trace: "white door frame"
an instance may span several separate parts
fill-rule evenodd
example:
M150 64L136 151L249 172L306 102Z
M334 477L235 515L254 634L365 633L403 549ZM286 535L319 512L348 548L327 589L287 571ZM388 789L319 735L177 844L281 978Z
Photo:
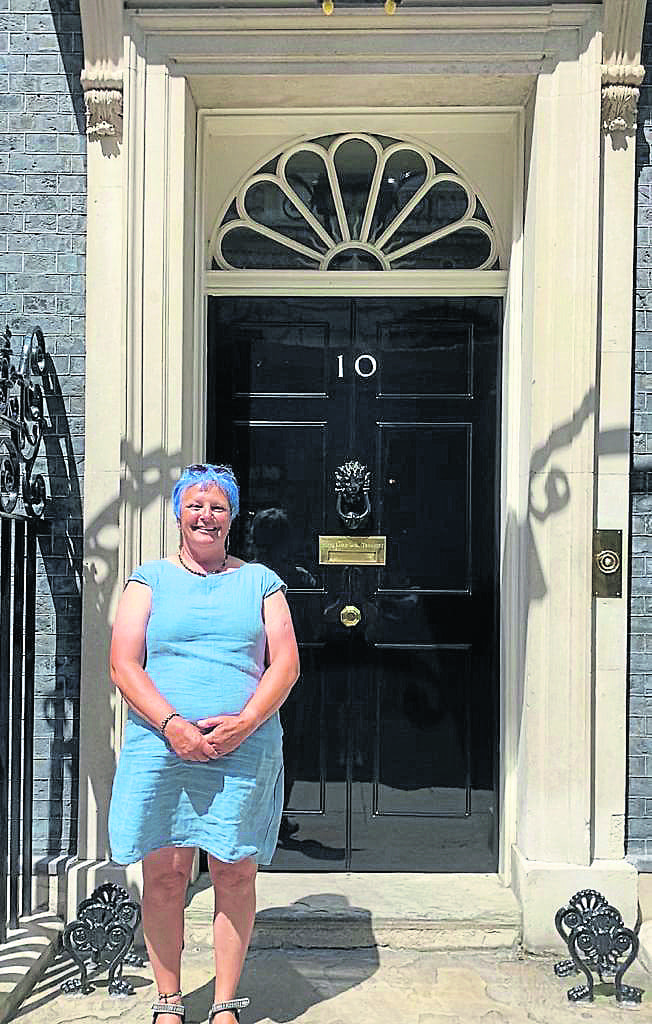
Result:
M85 521L98 525L112 502L122 510L103 552L94 548L96 533L86 537L82 682L80 795L79 886L93 886L99 861L106 856L106 796L120 739L122 710L110 702L104 657L112 607L130 566L171 547L175 529L164 494L176 465L203 454L203 381L206 282L197 282L194 219L196 109L189 83L215 76L215 98L274 76L293 75L308 86L319 69L331 74L334 92L347 75L359 85L367 73L387 83L412 73L419 88L437 80L433 95L459 86L459 63L470 59L488 90L500 90L501 74L529 76L535 89L521 105L527 202L516 209L506 290L503 356L501 517L502 873L510 878L523 906L525 943L532 949L554 944L553 910L582 887L600 888L633 921L636 903L636 872L623 860L625 731L625 665L608 662L613 633L596 623L591 592L591 538L595 515L599 257L601 252L599 114L602 51L598 8L587 4L526 10L445 9L388 20L369 32L370 16L355 15L333 29L346 55L332 68L332 36L319 15L248 14L143 10L128 16L125 146L117 155L89 154L88 395L102 394L106 383L122 382L120 415L89 410L85 486ZM596 698L596 663L609 664L609 687ZM620 391L609 408L627 424L630 412ZM96 733L112 717L113 738L98 749ZM116 581L111 591L98 591L94 581L107 574ZM333 288L347 288L346 276L339 272ZM107 223L105 209L123 209ZM72 885L69 908L81 892Z

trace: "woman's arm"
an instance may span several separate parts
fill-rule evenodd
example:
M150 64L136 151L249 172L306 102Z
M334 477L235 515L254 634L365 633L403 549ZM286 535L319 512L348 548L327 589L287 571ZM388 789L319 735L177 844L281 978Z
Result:
M159 728L164 719L176 710L159 691L144 669L146 628L150 613L152 593L150 587L135 581L129 581L119 602L113 627L110 657L110 674L112 681L120 691L129 706L154 727ZM197 727L180 717L173 717L165 728L165 737L176 754L184 760L207 761L218 756Z
M299 675L300 668L298 650L289 608L283 591L279 590L264 600L263 605L267 649L266 668L254 693L240 714L217 716L201 720L197 723L200 728L213 728L205 737L221 757L229 753L260 726L283 704Z

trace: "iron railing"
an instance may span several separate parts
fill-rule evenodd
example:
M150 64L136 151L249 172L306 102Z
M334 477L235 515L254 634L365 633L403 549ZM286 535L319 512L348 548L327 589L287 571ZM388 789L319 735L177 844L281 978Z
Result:
M20 917L32 914L32 833L36 608L36 554L38 517L43 514L46 494L43 476L31 476L43 432L43 395L40 383L35 378L43 374L45 367L45 341L38 326L25 338L17 364L13 362L10 330L6 329L0 347L0 526L0 943L6 942L7 928L17 928Z
M32 914L32 813L33 791L35 636L36 622L36 522L27 516L0 514L0 942L6 941L7 926L17 928L20 917Z

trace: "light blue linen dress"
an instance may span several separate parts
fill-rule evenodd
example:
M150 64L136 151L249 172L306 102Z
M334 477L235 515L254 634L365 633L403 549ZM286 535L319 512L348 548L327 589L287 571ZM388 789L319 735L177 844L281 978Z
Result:
M150 852L167 846L198 847L227 863L250 857L260 864L269 864L276 846L283 802L282 732L278 712L269 718L232 753L210 762L189 762L178 758L159 731L130 708L124 741L114 781L109 816L109 834L113 860L122 864L134 863ZM146 632L146 671L157 687L183 717L193 722L214 715L239 713L255 691L264 669L266 639L263 618L263 600L286 585L274 571L258 563L245 564L238 569L207 576L194 575L164 559L143 564L129 578L152 589L152 606Z

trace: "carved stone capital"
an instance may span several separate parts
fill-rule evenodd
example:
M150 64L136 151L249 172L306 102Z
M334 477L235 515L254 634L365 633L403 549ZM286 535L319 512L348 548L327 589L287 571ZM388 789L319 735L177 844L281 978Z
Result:
M638 87L644 79L645 69L641 64L610 64L602 66L602 124L605 131L610 133L634 131L636 127L637 108L640 92Z
M121 83L119 88L104 86L97 87L92 83L83 83L86 109L87 133L89 139L98 139L104 137L122 136L123 95Z
M120 136L122 127L123 97L123 0L79 0L84 44L85 64L80 77L85 96L87 120L87 132L89 139Z

